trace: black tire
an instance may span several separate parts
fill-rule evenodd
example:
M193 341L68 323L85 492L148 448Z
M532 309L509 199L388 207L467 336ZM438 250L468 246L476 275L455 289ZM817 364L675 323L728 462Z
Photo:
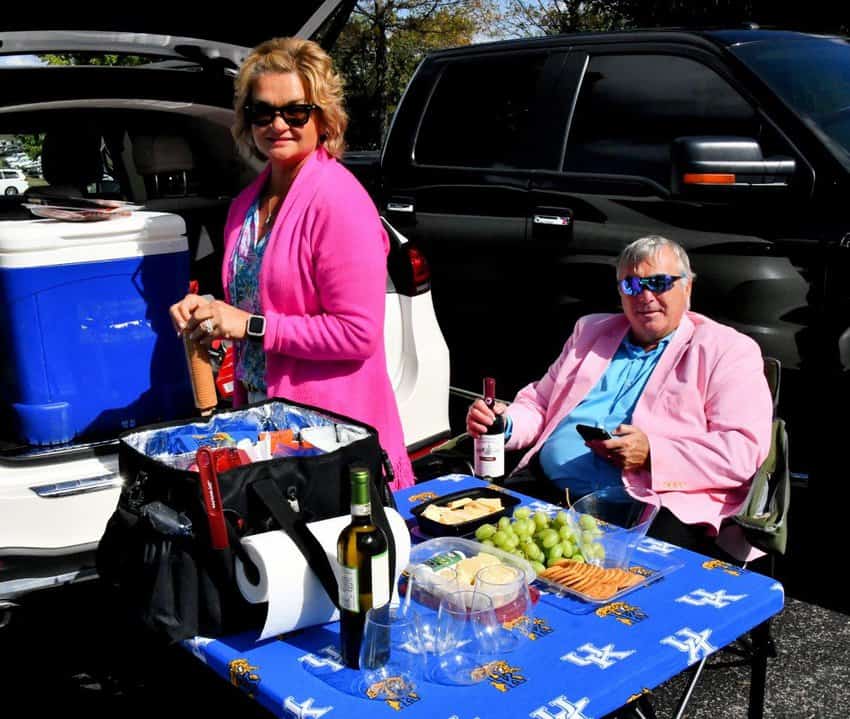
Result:
M19 194L17 188L13 186L11 186L6 189L4 194L7 196L15 196L15 195Z

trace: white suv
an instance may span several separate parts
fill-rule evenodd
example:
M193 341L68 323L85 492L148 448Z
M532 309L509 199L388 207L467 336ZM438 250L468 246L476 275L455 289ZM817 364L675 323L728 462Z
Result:
M205 38L184 37L166 25L154 31L155 18L147 12L142 29L130 26L106 28L110 21L100 17L87 27L83 14L69 13L51 24L63 31L38 31L37 19L24 13L10 25L21 31L0 33L0 135L47 133L41 159L45 181L52 185L51 173L61 171L64 182L78 178L82 193L119 196L153 210L180 214L185 220L195 275L219 283L222 223L230 201L256 174L259 166L239 155L231 137L233 82L238 66L253 46L270 36L294 35L311 36L321 29L324 42L339 31L336 5L329 0L293 3L290 11L262 29L252 18L235 29L231 17L217 27L204 25ZM94 576L93 553L120 492L115 438L40 449L16 446L0 421L0 614L31 591ZM388 369L399 406L406 442L411 453L449 435L449 355L432 306L427 262L388 224L392 248L388 261L385 332ZM47 53L104 53L134 56L134 66L37 65L32 59ZM83 135L93 128L99 131L103 168L88 155L71 162ZM0 198L0 220L34 223L54 221L29 219L14 198ZM63 152L48 154L48 139L66 133ZM14 60L28 58L32 65L24 68ZM115 182L101 182L103 169ZM45 397L53 389L45 378ZM5 95L7 86L16 88L14 95ZM79 178L66 177L70 167ZM0 416L4 400L0 392Z
M12 196L24 193L29 186L25 179L23 172L17 169L0 168L0 194L8 196Z

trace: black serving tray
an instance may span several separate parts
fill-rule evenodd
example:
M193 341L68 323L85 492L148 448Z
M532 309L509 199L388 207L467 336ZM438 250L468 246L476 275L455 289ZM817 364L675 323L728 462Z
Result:
M478 527L486 523L496 523L501 517L511 513L514 507L521 503L520 498L490 487L482 487L463 490L438 497L422 503L411 509L411 513L415 518L421 533L431 537L448 536L468 536L473 534ZM440 523L423 516L423 513L429 505L443 506L462 498L476 499L481 498L497 498L501 500L503 505L502 509L474 520L452 525Z

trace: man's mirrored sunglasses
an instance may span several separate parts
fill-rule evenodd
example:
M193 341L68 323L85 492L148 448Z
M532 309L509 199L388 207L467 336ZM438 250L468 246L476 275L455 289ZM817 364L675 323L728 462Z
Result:
M676 280L685 278L685 275L656 274L647 277L627 276L622 279L618 282L619 287L623 294L630 296L636 296L640 294L644 288L649 289L652 293L657 294L663 293L671 289Z
M259 127L266 126L272 123L277 115L281 116L289 127L302 127L308 123L312 112L321 108L314 104L290 104L283 106L274 106L264 102L254 102L244 106L245 118L252 124Z

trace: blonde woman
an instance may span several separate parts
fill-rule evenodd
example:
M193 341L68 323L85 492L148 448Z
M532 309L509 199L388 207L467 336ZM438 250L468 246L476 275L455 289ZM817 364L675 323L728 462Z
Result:
M291 38L269 40L253 50L242 66L236 81L234 139L247 151L268 161L263 171L231 204L224 235L223 283L226 300L209 302L192 294L170 308L175 328L203 341L226 337L237 342L235 405L278 396L348 415L378 428L380 442L390 457L395 475L393 490L414 484L404 443L399 414L386 368L383 335L388 240L371 199L356 179L337 161L343 151L347 116L343 107L343 87L328 55L314 42Z

